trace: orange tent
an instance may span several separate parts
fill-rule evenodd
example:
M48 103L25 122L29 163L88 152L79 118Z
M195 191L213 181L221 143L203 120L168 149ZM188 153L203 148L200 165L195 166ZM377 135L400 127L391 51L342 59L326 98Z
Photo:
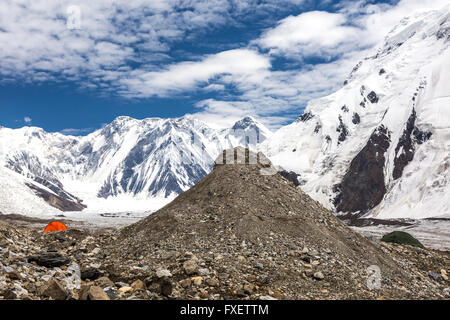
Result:
M54 222L49 223L44 230L44 232L56 231L67 230L67 229L66 225L61 222L57 221L52 221Z

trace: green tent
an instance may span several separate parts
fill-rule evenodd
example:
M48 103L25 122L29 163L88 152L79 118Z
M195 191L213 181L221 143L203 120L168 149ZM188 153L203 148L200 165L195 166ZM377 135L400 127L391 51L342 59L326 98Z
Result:
M381 241L395 243L405 245L409 245L424 248L423 244L421 244L418 240L408 233L400 231L394 231L392 232L387 234L382 237Z

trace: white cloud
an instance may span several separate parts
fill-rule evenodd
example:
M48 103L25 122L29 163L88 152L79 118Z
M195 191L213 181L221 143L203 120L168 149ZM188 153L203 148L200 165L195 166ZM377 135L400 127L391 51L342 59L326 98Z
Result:
M239 81L257 82L262 80L264 71L270 68L270 62L268 58L261 55L254 51L246 49L235 49L221 52L203 57L200 61L188 61L170 65L166 70L158 71L144 72L140 71L132 72L132 77L122 81L131 95L135 95L140 97L161 96L165 96L170 93L176 91L190 90L201 84L207 83L212 78L219 77L224 81L234 82Z
M26 116L24 118L24 122L28 124L32 122L32 119L30 117Z
M201 88L205 91L224 91L225 89L225 85L221 84L213 83L206 86L207 87Z
M287 121L287 117L264 115L259 112L258 107L247 101L220 101L212 99L208 99L198 102L196 107L202 110L193 114L195 117L209 124L213 127L220 128L228 128L236 122L246 116L251 115L255 116L255 118L272 130L278 129L278 124Z
M60 131L60 133L67 135L77 135L86 133L90 132L94 130L94 128L67 128Z
M294 53L304 55L315 55L333 52L334 55L341 53L343 44L357 41L360 29L346 25L347 21L346 16L341 13L332 13L321 11L313 11L300 14L297 16L290 16L280 21L276 27L264 33L261 38L256 41L261 47L271 49L272 54Z
M108 81L112 79L103 79L103 71L127 67L130 61L142 63L145 70L156 70L161 68L155 61L170 60L170 56L164 54L169 52L174 43L185 40L187 33L191 38L196 32L218 27L228 24L236 24L235 19L244 18L250 13L255 14L262 11L283 10L283 6L292 0L286 0L275 3L271 1L241 0L135 0L131 1L113 0L79 0L67 3L61 0L2 0L0 7L0 74L9 78L31 81L39 81L64 78L76 80L90 81L92 86L101 81ZM68 7L73 5L79 6L81 14L81 29L67 29ZM130 76L126 69L115 73L115 80ZM91 81L91 74L95 72L95 79Z

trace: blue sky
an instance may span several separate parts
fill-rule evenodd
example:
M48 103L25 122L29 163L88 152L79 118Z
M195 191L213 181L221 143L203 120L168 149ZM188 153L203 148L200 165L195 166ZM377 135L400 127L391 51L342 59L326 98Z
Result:
M176 117L191 114L216 126L227 126L246 115L254 115L273 130L299 116L309 100L326 95L339 88L352 68L357 62L380 44L386 34L401 18L412 13L442 7L449 0L354 1L266 0L137 0L133 1L91 0L75 0L70 2L59 0L5 0L0 3L0 115L0 125L13 128L31 125L68 134L85 134L99 128L121 114L137 118L154 117Z

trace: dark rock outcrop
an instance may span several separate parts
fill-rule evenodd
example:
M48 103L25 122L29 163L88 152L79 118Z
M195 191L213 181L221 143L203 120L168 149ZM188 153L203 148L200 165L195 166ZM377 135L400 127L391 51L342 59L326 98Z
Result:
M395 180L401 177L404 169L408 163L412 161L414 157L416 144L421 144L426 141L431 137L431 132L426 132L421 130L415 126L416 118L417 118L416 113L414 108L411 113L410 117L409 117L402 135L399 140L395 150L394 166L393 175L393 179Z
M355 124L359 124L360 122L360 118L359 114L355 112L356 113L353 113L352 119L352 123Z
M431 132L427 131L423 131L416 127L415 127L413 131L414 141L419 145L425 142L431 138L432 134Z
M305 122L313 118L315 116L311 113L313 112L308 111L308 112L302 114L298 119L299 120L303 122Z
M12 155L10 155L6 161L5 167L14 171L36 182L37 184L49 189L53 193L50 193L37 185L27 184L36 193L47 201L50 205L54 206L53 203L56 203L59 210L67 211L62 208L66 205L59 206L60 203L68 203L81 204L81 199L66 191L63 185L52 170L41 162L38 157L26 151L22 151ZM79 207L69 211L78 211L86 207L81 205L81 206L76 205L74 206ZM55 198L60 199L60 201L54 201ZM48 193L49 195L44 196L42 195ZM46 199L52 199L50 202ZM35 133L35 134L39 135L39 133Z
M27 186L34 191L35 194L40 197L44 200L50 205L62 211L82 211L87 206L83 204L82 205L81 200L75 201L65 198L47 191L35 185L30 183L26 183ZM76 199L78 198L73 198Z
M364 61L359 61L352 70L349 76L349 78L350 80L357 71L358 71L361 66L363 62Z
M436 38L438 39L442 39L449 40L450 38L450 27L441 27L436 33Z
M379 99L378 95L373 91L371 91L367 96L367 97L371 103L377 103Z
M318 133L322 127L323 126L319 123L317 123L314 129L314 133Z
M390 133L386 127L380 125L372 134L364 148L361 150L351 162L348 170L344 176L340 184L334 186L334 191L338 193L334 200L334 204L338 212L358 212L363 213L373 208L381 202L386 192L386 188L384 180L385 153L390 145Z
M80 276L83 281L89 280L92 281L97 279L102 276L102 274L98 269L92 268L87 268L89 269L81 270L81 274Z
M301 183L301 181L299 179L299 175L296 173L292 171L281 170L283 171L278 171L278 173L286 179L293 183L295 186L299 186Z
M395 150L393 177L394 180L401 177L405 166L413 159L414 153L414 147L411 136L413 130L416 117L415 112L413 108L413 111L407 122L404 130L402 135L399 140ZM400 149L401 149L401 153L399 154Z
M340 133L338 137L338 144L341 142L345 141L347 136L348 136L349 132L347 126L344 124L341 116L339 116L339 124L337 128L336 127L336 131Z
M49 268L58 267L69 264L71 260L72 259L62 256L61 254L53 252L48 252L43 253L40 253L40 254L28 257L28 262L34 262L40 266L43 266Z

